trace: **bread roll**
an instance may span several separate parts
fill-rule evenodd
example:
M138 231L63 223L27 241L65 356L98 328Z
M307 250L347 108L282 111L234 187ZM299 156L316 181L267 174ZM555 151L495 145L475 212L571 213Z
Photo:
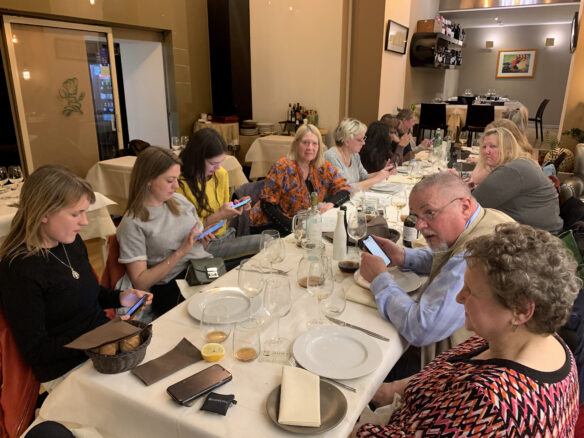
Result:
M102 355L115 355L117 352L118 348L118 344L119 343L115 342L114 343L106 344L98 348L98 353Z
M133 350L137 348L141 343L141 338L139 333L137 334L127 338L122 339L119 343L119 347L121 352L128 352Z

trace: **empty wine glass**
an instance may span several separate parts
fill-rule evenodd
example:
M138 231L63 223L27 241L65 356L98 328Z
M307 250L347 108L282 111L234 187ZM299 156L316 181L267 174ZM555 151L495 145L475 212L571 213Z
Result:
M6 167L2 166L0 166L0 186L3 186L7 184L8 182L8 175Z
M261 293L262 291L264 280L264 275L258 269L253 267L252 264L251 259L245 259L240 262L240 268L238 274L238 286L249 299L250 303L250 320L252 317L253 299Z
M274 230L265 230L261 232L261 237L260 239L264 257L270 264L270 272L273 272L273 263L278 263L283 261L285 256L285 248L284 243L280 237L279 231Z
M321 301L320 305L321 309L325 315L332 317L337 317L341 315L344 311L346 306L346 296L344 287L339 283L334 283L333 287L332 292L329 297Z
M358 241L366 236L367 232L367 226L366 213L358 211L353 211L349 216L347 222L347 232L350 238L354 240L357 246Z
M189 136L181 136L180 139L180 146L181 150L184 150L186 147L189 140Z
M321 312L320 303L331 295L334 285L331 263L327 256L322 256L320 260L316 261L310 263L308 273L310 281L308 282L307 289L310 294L315 297L317 314L316 319L308 321L307 325L309 328L326 324Z
M232 324L226 322L226 319L229 315L229 309L223 304L217 301L208 300L201 304L202 313L201 311L200 329L201 335L205 342L221 343L227 339L231 332Z
M401 219L400 217L401 211L406 205L407 204L407 200L406 195L404 191L401 191L393 195L391 199L392 205L396 210L396 224L399 224Z
M174 152L177 153L180 151L181 147L181 142L180 137L176 136L173 136L171 139L171 147Z
M290 312L292 304L291 292L289 280L287 276L271 274L264 284L264 304L266 309L272 318L276 320L276 336L264 342L264 355L267 352L273 353L286 354L285 360L288 360L287 354L290 348L290 341L280 336L280 319L284 317Z
M23 181L23 176L22 171L20 166L9 166L7 172L9 181L14 185L13 190L17 189L19 185L19 183Z

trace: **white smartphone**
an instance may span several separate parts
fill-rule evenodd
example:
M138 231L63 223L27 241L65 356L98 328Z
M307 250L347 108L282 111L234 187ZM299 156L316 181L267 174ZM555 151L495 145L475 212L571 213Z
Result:
M363 244L371 254L378 256L383 259L383 260L387 267L391 264L391 260L389 258L373 238L372 236L368 236L364 241L363 239Z

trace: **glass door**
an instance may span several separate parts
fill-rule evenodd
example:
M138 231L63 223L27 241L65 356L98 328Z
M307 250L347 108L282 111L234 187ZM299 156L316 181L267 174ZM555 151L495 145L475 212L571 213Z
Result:
M122 134L119 113L119 103L114 62L112 33L110 28L19 17L3 16L11 84L13 88L19 128L21 157L28 173L45 164L62 164L84 178L90 167L98 161L115 157L122 144Z

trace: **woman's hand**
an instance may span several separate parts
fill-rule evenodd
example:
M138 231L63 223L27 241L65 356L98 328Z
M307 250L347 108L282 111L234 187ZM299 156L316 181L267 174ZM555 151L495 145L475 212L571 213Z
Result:
M183 241L177 252L180 256L180 258L184 257L191 249L196 242L201 233L198 230L198 224L196 224L190 231L187 237Z
M124 307L130 307L134 305L142 296L147 295L148 297L141 307L130 317L122 316L122 319L126 320L135 318L135 315L143 310L152 303L153 298L153 294L149 292L144 291L135 289L127 289L127 290L120 292L119 298L120 300L120 304Z
M417 146L425 148L427 149L431 147L429 139L425 139Z
M209 233L200 240L200 243L204 246L202 247L206 249L211 241L211 240L215 239L215 235L213 233Z
M319 212L322 214L331 209L334 208L334 204L329 202L322 204L319 208Z
M387 171L390 174L388 175L393 175L397 174L397 168L396 164L392 163L391 159L392 158L388 159L385 165L383 170Z
M396 394L403 396L405 389L410 381L415 375L399 380L397 380L387 383L383 383L378 389L374 395L371 401L375 407L385 406L392 403Z
M404 146L404 147L410 144L410 142L411 134L404 134L399 140L399 142L398 142L400 146Z
M236 209L238 211L242 211L240 212L251 210L252 205L251 198L250 196L243 196L245 197L239 199L235 199L233 202L233 205L237 205L235 204L248 200L246 199L250 199L250 202Z
M228 219L235 216L240 215L241 215L244 207L242 207L235 209L232 208L232 203L230 202L223 204L216 213L218 213L220 219Z

